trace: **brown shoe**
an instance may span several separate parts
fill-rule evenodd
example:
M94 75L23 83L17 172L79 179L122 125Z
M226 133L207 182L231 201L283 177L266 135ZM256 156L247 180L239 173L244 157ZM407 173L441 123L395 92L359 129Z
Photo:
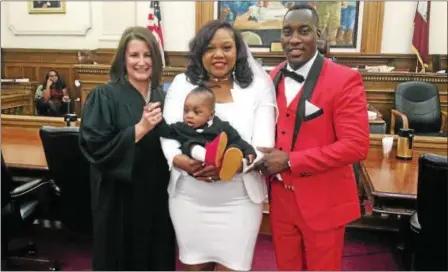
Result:
M232 180L232 179L237 172L240 168L242 164L243 154L238 148L234 148L232 147L228 149L227 149L225 153L224 154L220 171L219 175L221 180L228 181Z

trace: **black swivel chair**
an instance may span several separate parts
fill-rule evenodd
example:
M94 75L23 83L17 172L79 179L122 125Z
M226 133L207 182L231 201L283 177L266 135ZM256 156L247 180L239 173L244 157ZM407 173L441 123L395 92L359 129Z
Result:
M446 133L444 133L447 119L447 113L441 110L439 91L436 85L430 83L418 81L411 81L398 84L395 91L395 109L392 109L391 114L390 134L396 134L402 128L409 128L414 129L415 135L428 136L438 136L447 137Z
M58 262L36 257L36 246L31 241L26 247L15 250L9 250L10 241L21 232L25 232L26 228L31 228L38 212L40 192L44 190L52 190L52 186L51 182L42 179L38 179L25 183L21 183L14 181L8 169L4 160L3 155L1 155L1 193L2 209L1 213L2 219L1 223L2 257L2 270L6 270L18 268L30 270L33 269L58 270L59 266Z
M434 271L447 271L448 267L447 257L448 253L447 248L448 238L447 234L448 230L447 218L448 212L448 203L447 199L448 191L448 157L431 154L424 154L419 159L418 187L417 192L417 211L411 216L410 223L410 228L408 231L407 245L405 253L405 265L407 269L421 271L421 270Z
M56 127L44 126L40 128L40 136L45 154L50 176L58 188L59 194L58 201L59 212L58 216L62 223L64 229L75 235L80 235L84 237L90 237L92 232L92 221L90 187L90 166L88 162L82 154L78 143L79 127Z

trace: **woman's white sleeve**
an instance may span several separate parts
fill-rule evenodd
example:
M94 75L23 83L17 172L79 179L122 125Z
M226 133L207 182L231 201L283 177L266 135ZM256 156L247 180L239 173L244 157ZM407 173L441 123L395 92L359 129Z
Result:
M256 107L255 114L254 126L252 136L252 144L256 150L258 159L264 155L255 148L259 147L275 147L275 137L276 115L276 111L277 107L276 102L275 90L272 85L268 85L260 90L258 102Z
M186 85L185 76L181 74L175 77L167 92L164 104L163 116L167 124L178 122L183 120L183 114L184 96ZM161 136L161 143L163 152L167 160L170 171L173 165L173 160L176 155L181 154L180 144L177 140L162 138Z

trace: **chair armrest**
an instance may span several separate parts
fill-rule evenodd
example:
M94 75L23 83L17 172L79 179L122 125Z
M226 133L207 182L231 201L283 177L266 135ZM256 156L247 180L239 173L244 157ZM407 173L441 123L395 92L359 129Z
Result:
M401 128L409 128L409 124L408 119L406 115L398 111L399 110L392 109L391 112L391 119L390 130L390 134L394 135L395 133L395 117L398 116L401 118L403 127Z
M442 123L440 131L440 133L444 133L445 132L447 128L446 127L447 125L448 113L444 111L441 111L442 119Z
M32 192L41 187L48 184L51 184L51 180L41 179L37 179L26 183L24 183L10 191L10 195L12 199L25 195Z

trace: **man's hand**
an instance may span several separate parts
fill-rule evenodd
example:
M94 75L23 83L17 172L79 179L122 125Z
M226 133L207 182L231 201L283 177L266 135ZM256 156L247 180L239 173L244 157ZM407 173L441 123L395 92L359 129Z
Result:
M248 154L246 158L247 162L247 166L251 165L255 160L256 159L256 155L254 154L249 154L249 156Z
M264 163L256 168L257 170L261 171L264 176L270 176L275 174L280 173L288 169L289 169L288 160L289 162L289 153L273 148L259 147L257 149L265 154L264 159Z

